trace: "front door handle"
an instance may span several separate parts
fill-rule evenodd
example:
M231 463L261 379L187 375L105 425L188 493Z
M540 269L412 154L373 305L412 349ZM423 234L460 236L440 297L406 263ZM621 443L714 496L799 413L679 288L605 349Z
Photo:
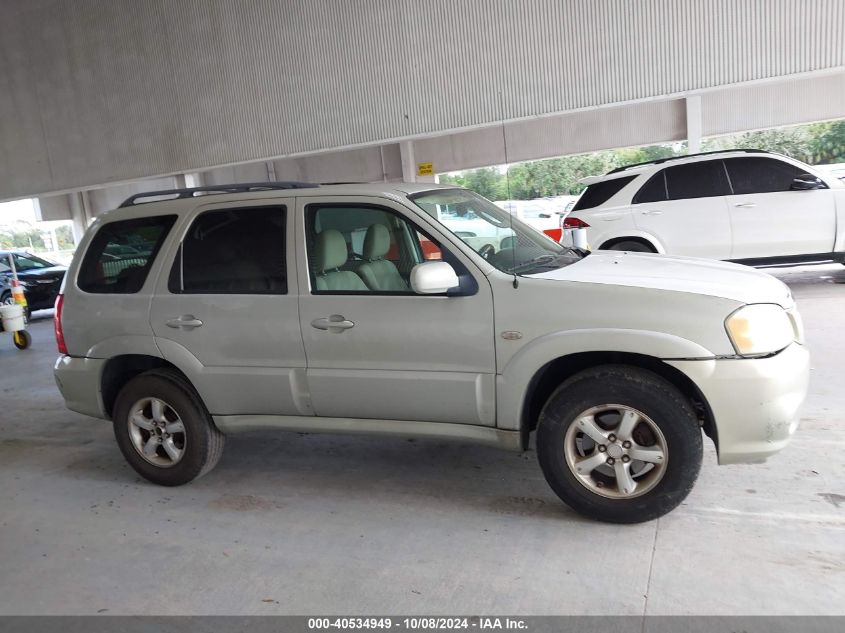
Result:
M167 326L175 329L190 330L202 326L203 322L192 315L189 314L185 315L181 315L180 317L166 321Z
M344 316L335 314L327 318L320 318L316 319L311 322L312 327L322 330L326 330L332 333L340 333L355 326L354 322L347 320Z
M664 212L658 210L647 210L642 212L643 215L653 215L655 216L664 214L662 213Z
M756 203L749 202L745 202L743 203L738 203L734 204L735 207L740 208L754 208L756 205Z

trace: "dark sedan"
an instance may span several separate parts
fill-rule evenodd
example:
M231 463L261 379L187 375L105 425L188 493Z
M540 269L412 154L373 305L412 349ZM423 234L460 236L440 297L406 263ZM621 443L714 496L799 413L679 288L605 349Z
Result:
M60 266L28 253L0 251L0 303L9 303L13 301L11 294L11 283L12 275L9 257L13 258L19 281L24 289L29 310L39 310L53 307L67 268Z

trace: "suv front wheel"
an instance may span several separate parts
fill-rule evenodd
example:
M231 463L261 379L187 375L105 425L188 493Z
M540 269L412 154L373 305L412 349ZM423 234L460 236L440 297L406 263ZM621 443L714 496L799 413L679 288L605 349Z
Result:
M114 409L113 422L116 439L122 453L131 466L141 475L153 483L168 486L183 485L210 471L218 462L223 450L225 436L219 431L194 390L178 373L167 370L153 370L133 378L119 392Z
M552 394L541 413L538 426L537 447L539 461L547 481L559 497L576 511L594 519L618 523L636 523L657 518L669 512L684 500L692 488L700 469L702 458L702 439L698 420L689 402L674 386L652 372L629 366L609 365L583 371L567 380Z

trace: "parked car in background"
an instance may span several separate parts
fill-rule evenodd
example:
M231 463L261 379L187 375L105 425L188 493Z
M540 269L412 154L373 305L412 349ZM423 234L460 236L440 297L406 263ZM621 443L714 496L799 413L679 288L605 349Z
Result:
M591 177L583 180L588 186L564 222L565 229L588 228L588 239L592 248L663 253L734 261L751 265L769 265L845 261L845 182L789 157L756 150L734 150L668 158L616 169L602 176Z
M548 235L557 241L560 239L560 218L563 212L558 209L559 205L549 200L543 199L536 199L532 200L506 200L493 202L497 206L503 209L526 224L539 231Z
M794 299L785 284L760 271L725 263L636 253L583 253L564 248L478 195L461 188L418 183L318 186L296 182L179 190L177 199L147 203L141 193L95 220L80 243L56 305L56 381L69 409L111 421L119 448L134 469L150 481L169 486L184 484L211 470L222 453L226 433L256 429L461 439L517 450L526 449L533 431L541 470L557 495L580 513L600 520L629 523L657 518L680 504L691 490L702 463L703 433L712 438L722 464L760 462L782 449L798 427L797 415L807 390L810 360ZM143 256L114 265L114 245L133 244Z
M25 252L7 251L0 251L0 303L7 304L14 302L11 291L12 269L9 261L11 257L26 298L29 312L53 307L67 269L66 267L55 264L37 256Z

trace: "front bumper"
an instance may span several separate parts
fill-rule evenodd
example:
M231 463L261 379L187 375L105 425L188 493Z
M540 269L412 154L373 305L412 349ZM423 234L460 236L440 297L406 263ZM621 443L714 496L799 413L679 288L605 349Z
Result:
M106 359L79 358L63 355L56 360L54 367L54 378L68 409L94 417L108 419L103 403L101 389L101 375Z
M689 377L699 387L713 414L718 439L717 444L720 464L747 463L759 463L783 449L798 426L798 412L806 397L809 379L810 355L804 346L794 343L774 356L758 359L727 359L666 361Z

